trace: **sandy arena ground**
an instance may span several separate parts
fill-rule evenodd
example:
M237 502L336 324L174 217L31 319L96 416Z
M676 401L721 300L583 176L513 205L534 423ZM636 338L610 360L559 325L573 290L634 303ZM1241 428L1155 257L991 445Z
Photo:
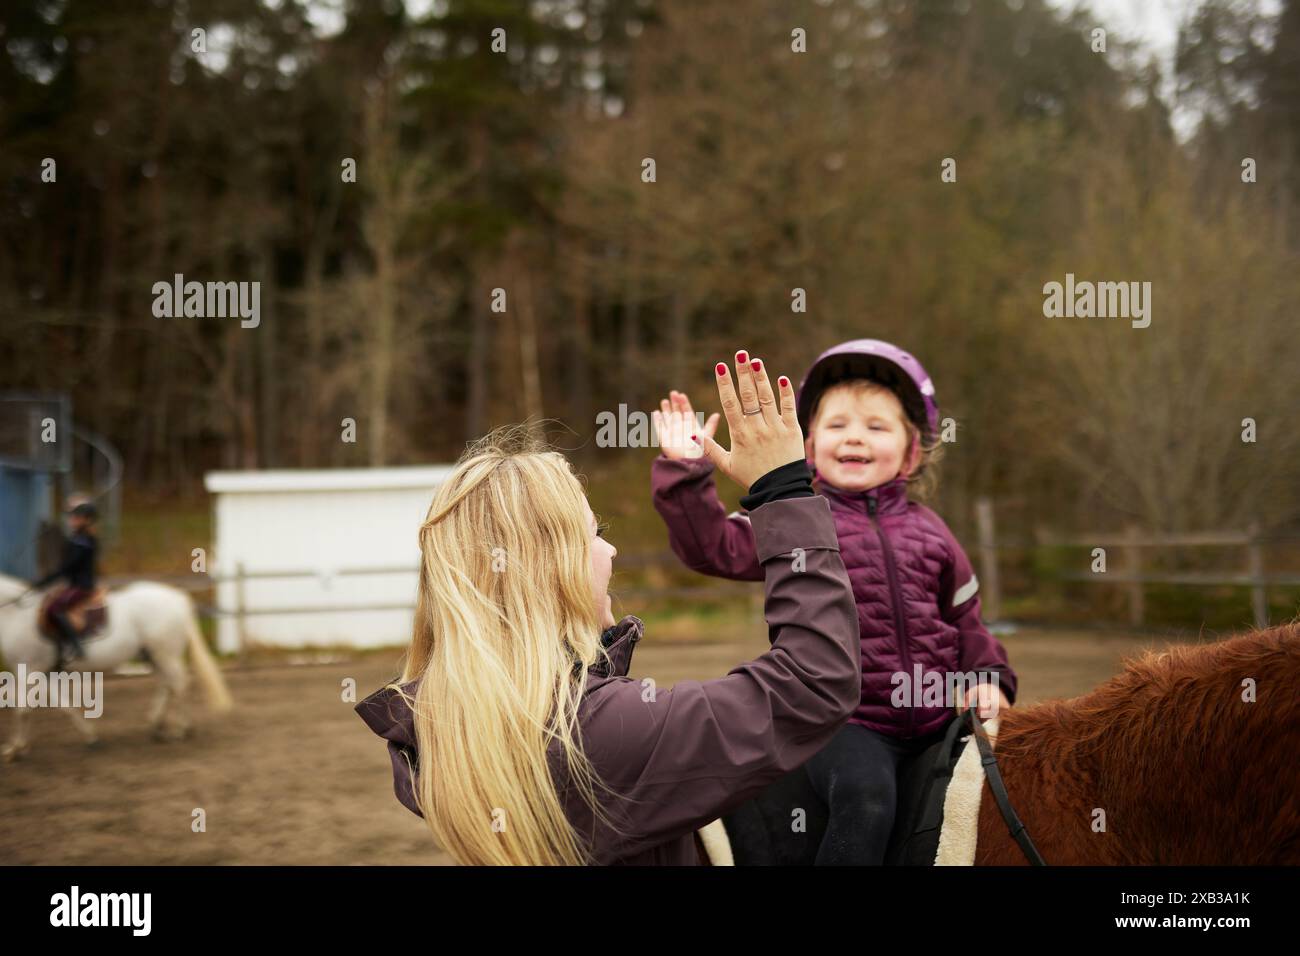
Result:
M31 712L32 749L24 760L0 767L0 864L447 864L450 859L435 847L423 823L395 801L385 746L341 699L341 681L353 676L361 698L395 674L399 650L334 663L227 668L226 674L237 708L218 720L196 705L197 733L185 742L156 743L146 729L146 714L155 683L151 676L106 678L100 749L86 750L67 716L51 711ZM1166 640L1132 635L1024 630L1001 637L1020 676L1022 704L1083 693L1117 671L1121 658ZM653 676L661 687L684 678L713 678L766 649L764 640L715 644L657 643L651 631L635 652L632 677ZM191 833L192 810L206 810L207 832ZM0 711L0 740L8 738L12 714Z

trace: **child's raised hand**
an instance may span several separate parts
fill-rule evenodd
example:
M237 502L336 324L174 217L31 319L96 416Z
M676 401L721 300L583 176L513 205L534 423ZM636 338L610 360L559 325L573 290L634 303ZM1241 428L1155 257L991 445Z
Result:
M672 390L668 399L661 400L660 410L651 413L661 451L667 458L675 460L700 458L704 453L703 448L692 439L692 435L703 434L712 437L715 433L720 420L719 412L711 415L701 429L698 425L695 412L686 393Z
M735 379L739 389L739 395L725 364L719 362L715 368L719 397L728 422L732 447L730 451L724 449L708 434L698 434L697 439L717 467L747 490L758 478L783 465L804 459L803 435L797 418L794 390L786 375L779 378L779 401L768 379L765 365L758 359L750 360L746 352L741 351L736 354L737 365Z

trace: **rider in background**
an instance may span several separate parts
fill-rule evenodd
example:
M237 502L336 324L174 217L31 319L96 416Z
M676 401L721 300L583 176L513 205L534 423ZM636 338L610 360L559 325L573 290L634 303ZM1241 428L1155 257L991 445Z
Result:
M94 504L81 498L70 498L67 513L70 533L64 542L60 564L56 569L33 584L34 588L41 589L56 580L63 579L65 584L46 605L46 613L75 657L85 657L78 632L69 617L69 612L92 595L96 587L98 542L94 529L98 514Z

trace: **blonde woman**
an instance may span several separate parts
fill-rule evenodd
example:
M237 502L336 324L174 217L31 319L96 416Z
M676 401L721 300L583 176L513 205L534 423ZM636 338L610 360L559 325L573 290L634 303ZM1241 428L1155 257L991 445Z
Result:
M763 368L717 366L715 376L733 447L724 451L705 430L694 438L720 470L745 488L759 557L765 571L770 651L713 681L681 681L669 690L627 676L631 655L644 627L636 616L614 623L607 589L616 550L603 536L577 477L560 454L491 436L471 447L436 493L420 535L422 565L414 631L401 677L356 705L361 718L388 743L398 800L424 819L437 843L462 864L701 864L694 834L818 753L853 712L861 696L857 614L827 502L812 492L791 383L782 375L775 393Z

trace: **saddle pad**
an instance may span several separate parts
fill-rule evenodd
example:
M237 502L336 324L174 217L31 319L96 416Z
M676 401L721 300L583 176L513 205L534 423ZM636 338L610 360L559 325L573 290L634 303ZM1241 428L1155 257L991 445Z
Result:
M964 748L957 762L944 801L943 819L934 866L969 866L974 864L977 838L979 812L984 781L984 774L978 747L972 742ZM995 746L999 719L993 718L984 723L991 744Z
M717 819L697 831L711 866L735 866L729 839L722 819Z

